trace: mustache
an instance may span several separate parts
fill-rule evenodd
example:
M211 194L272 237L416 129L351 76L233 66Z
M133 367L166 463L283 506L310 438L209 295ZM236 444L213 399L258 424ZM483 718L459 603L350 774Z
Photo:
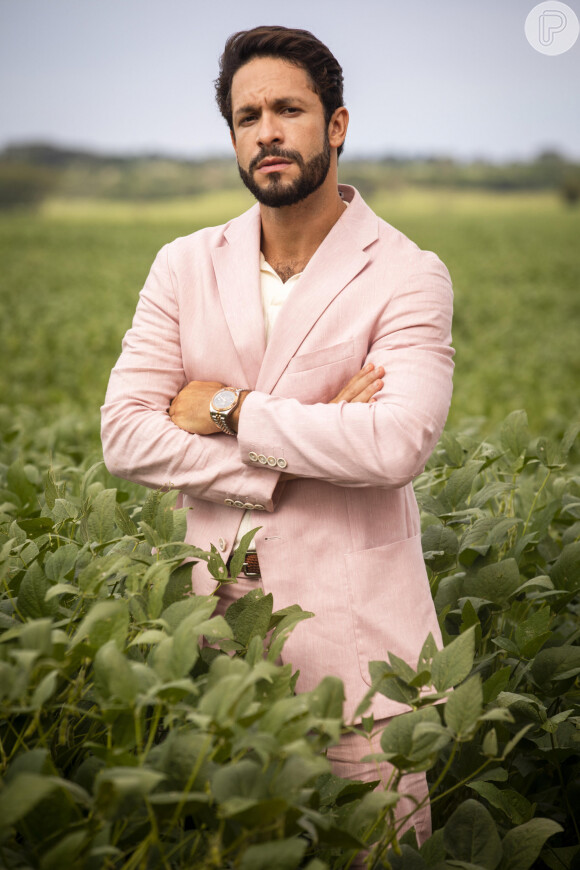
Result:
M270 146L272 147L262 149L260 152L250 163L248 171L251 172L257 167L260 162L269 157L279 157L294 161L303 169L304 167L304 162L302 157L298 152L289 150L282 149L276 146Z

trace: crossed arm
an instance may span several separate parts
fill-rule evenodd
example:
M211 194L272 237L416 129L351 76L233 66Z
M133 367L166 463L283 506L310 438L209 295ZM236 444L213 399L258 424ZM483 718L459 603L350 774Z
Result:
M209 413L210 400L217 391L226 385L219 382L193 380L187 384L172 401L169 411L170 418L176 426L192 434L203 435L217 434L221 431L212 420ZM357 402L370 403L377 401L372 397L383 388L384 367L369 363L360 370L328 404L332 404L344 401L351 403ZM244 391L237 406L230 419L230 426L237 432L241 409L249 391Z

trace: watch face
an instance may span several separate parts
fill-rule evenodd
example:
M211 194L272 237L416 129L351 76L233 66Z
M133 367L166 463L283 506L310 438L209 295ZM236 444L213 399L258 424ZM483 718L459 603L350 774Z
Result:
M236 402L237 396L232 390L223 389L216 393L212 400L212 405L216 411L228 411Z

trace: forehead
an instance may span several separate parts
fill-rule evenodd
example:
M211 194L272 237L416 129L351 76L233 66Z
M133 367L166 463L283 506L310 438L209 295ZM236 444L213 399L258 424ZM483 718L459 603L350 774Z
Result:
M232 109L234 113L237 107L248 104L273 101L281 97L295 96L309 102L320 100L313 88L311 80L307 72L301 67L280 58L270 57L258 57L251 60L238 69L232 80L231 95Z

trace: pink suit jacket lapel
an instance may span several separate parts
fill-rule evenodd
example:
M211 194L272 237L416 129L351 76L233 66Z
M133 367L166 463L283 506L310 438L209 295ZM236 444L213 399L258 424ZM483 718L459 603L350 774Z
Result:
M265 352L265 331L260 289L260 276L259 263L261 228L259 206L255 205L228 225L224 234L224 244L212 250L212 259L220 298L226 321L245 376L245 383L234 385L255 388Z
M249 387L271 394L282 374L309 332L328 306L347 284L361 272L372 256L367 249L378 239L378 219L355 190L344 187L345 191L354 192L350 204L314 254L279 314L266 349L264 324L260 291L259 259L261 226L259 209L257 205L230 224L225 233L225 244L213 251L212 257L224 313Z

